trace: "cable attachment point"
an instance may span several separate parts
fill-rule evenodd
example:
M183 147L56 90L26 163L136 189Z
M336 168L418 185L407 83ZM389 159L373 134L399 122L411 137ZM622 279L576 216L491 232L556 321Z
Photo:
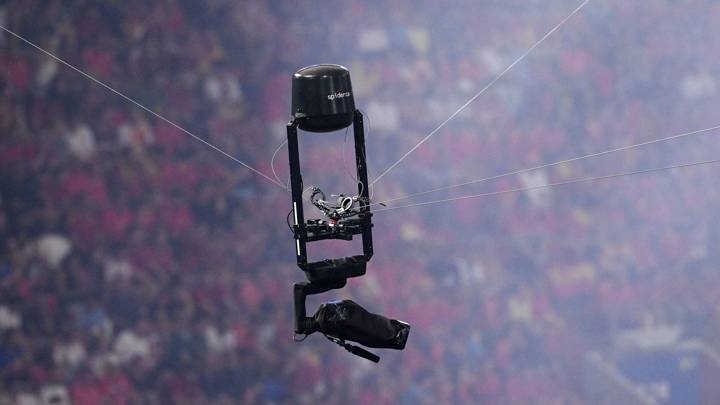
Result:
M328 202L324 193L319 187L313 187L310 198L310 202L322 212L327 217L333 221L337 221L341 219L348 218L358 215L360 212L360 207L356 206L359 200L367 205L368 204L368 200L358 195L352 196L347 196L343 194L335 195L330 196L336 199L335 203Z

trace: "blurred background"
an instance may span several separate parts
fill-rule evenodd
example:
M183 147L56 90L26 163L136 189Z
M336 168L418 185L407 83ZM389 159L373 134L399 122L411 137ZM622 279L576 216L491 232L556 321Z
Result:
M316 335L299 344L292 341L292 283L305 279L295 264L293 236L285 223L291 196L280 188L131 105L6 33L0 35L0 404L339 403L406 404L467 403L512 404L720 404L720 272L719 167L705 166L586 184L377 213L374 218L375 254L365 277L350 280L347 287L309 300L311 314L323 299L352 298L369 309L413 324L404 352L383 351L380 365L354 357ZM271 157L286 135L292 72L311 63L339 63L350 69L358 107L365 112L370 176L381 173L574 9L577 0L387 1L71 0L0 0L1 23L269 175ZM720 3L708 0L592 1L479 99L375 185L376 201L719 124ZM706 134L426 196L442 198L717 158L719 133ZM338 134L300 134L305 185L318 185L327 193L352 193L352 141ZM274 164L282 183L288 178L287 152L281 148ZM319 257L339 257L337 244L310 253ZM306 217L320 216L308 203Z

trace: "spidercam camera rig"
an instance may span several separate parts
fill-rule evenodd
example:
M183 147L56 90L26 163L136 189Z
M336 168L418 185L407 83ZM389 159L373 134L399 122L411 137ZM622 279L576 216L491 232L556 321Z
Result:
M372 226L366 159L363 116L355 107L349 71L340 65L314 65L299 70L294 74L292 84L292 119L287 125L287 135L294 223L291 227L294 234L297 264L304 271L308 282L294 283L294 330L296 335L308 335L318 331L354 354L375 362L380 361L378 356L345 341L353 341L368 347L381 348L404 349L411 326L406 323L370 313L351 300L333 301L322 304L313 317L306 317L305 301L308 295L317 294L344 287L348 278L363 276L366 272L367 264L373 255ZM353 124L357 183L358 191L354 196L338 195L335 202L327 201L324 193L317 187L312 188L310 201L322 214L324 218L305 220L303 205L303 185L298 144L298 128L307 132L323 133L336 131ZM308 262L307 243L332 239L350 241L356 235L361 235L363 252L359 255Z

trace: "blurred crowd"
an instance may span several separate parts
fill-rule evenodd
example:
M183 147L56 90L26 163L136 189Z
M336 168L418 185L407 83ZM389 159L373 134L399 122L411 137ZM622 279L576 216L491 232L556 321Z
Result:
M399 403L577 404L604 400L584 397L582 373L586 352L609 350L620 331L673 324L683 335L716 344L720 326L720 218L717 214L720 192L712 186L719 169L710 166L375 214L375 255L366 275L328 296L353 298L370 310L410 322L412 329L406 351L383 354L379 366L357 359L318 336L293 343L291 284L304 278L295 265L292 236L284 222L291 203L288 193L8 34L0 32L0 404ZM293 71L313 63L341 63L351 70L356 104L365 112L370 176L379 174L464 103L578 5L576 1L318 1L53 0L47 1L0 1L0 23L268 175L277 169L282 184L287 177L286 152L281 149L272 169L270 157L283 140ZM375 201L701 128L717 125L720 36L713 33L720 6L708 0L617 2L597 0L589 4L485 94L373 187ZM670 144L550 168L425 197L442 198L714 158L712 133ZM302 135L305 183L316 182L328 193L354 186L343 167L344 153L352 153L341 135ZM328 245L318 256L336 257L336 245Z

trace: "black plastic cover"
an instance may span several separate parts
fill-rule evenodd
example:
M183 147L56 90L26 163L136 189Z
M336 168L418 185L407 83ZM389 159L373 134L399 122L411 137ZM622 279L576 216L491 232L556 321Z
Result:
M294 74L292 82L292 100L291 113L297 122L300 129L312 132L328 132L338 130L347 127L352 123L355 107L349 70L342 66L331 64L321 64L302 68Z
M402 350L405 346L409 335L410 325L401 321L389 319L383 316L371 313L366 310L352 300L345 300L341 301L334 301L322 304L312 319L314 328L327 335L333 336L343 340L347 340L356 342L367 347L395 349Z
M363 255L357 255L348 257L333 259L327 259L317 262L308 263L303 269L306 273L307 279L313 283L323 283L332 282L340 279L344 279L361 276L366 273L367 261Z

